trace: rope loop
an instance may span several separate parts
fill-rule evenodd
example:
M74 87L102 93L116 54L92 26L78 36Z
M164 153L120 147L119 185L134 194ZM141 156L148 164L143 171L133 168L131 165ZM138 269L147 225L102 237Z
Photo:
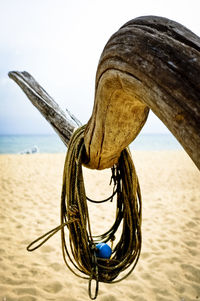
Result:
M39 248L40 247L55 234L62 228L66 225L67 225L67 223L63 223L65 224L60 225L49 231L32 242L27 246L27 251L31 252ZM31 246L35 245L38 242L40 241L42 241L34 247Z
M94 300L98 297L99 283L98 266L96 252L96 248L95 244L92 244L91 248L92 254L92 270L89 281L88 288L88 294L90 298L90 299ZM93 296L92 294L92 281L95 280L95 291Z
M99 282L112 283L118 282L127 277L134 269L138 261L140 255L142 239L141 229L142 209L141 193L139 183L129 149L124 149L121 153L118 163L111 168L112 175L110 184L114 183L113 193L110 197L102 201L92 201L98 204L110 200L112 201L114 196L116 197L116 214L115 219L111 227L104 233L97 235L92 234L87 200L91 201L86 195L82 169L82 165L86 163L86 152L84 144L84 137L85 125L75 131L71 138L67 152L63 174L63 182L61 198L61 218L60 225L40 237L31 243L27 248L28 251L32 251L43 245L47 240L60 230L61 234L62 251L65 264L76 276L89 280L88 289L89 297L93 300L97 298L99 287ZM101 243L111 245L111 257L99 256L96 245ZM92 295L92 281L95 281L95 289ZM121 271L123 273L120 278ZM34 247L37 242L38 244Z
M113 192L111 196L103 200L99 201L93 200L86 196L86 199L91 202L97 204L106 202L110 200L111 202L113 201L113 197L119 192L119 189L118 184L120 180L120 177L119 170L118 170L116 165L114 165L111 169L112 174L111 176L110 185L111 185L113 180L114 183Z
M113 197L116 195L117 191L117 190L116 188L114 192L113 190L113 194L109 197L103 200L99 201L93 200L86 196L86 199L91 202L94 203L96 203L97 204L106 202L110 200L112 202L113 201Z

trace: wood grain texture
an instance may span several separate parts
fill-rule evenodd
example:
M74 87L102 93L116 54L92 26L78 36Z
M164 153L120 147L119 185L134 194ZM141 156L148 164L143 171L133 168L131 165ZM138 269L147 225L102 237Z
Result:
M103 51L97 68L94 105L92 115L87 125L85 133L85 143L88 160L88 167L99 169L108 168L117 162L121 151L132 142L139 133L147 118L150 109L159 117L181 144L200 170L200 38L179 23L161 17L151 16L146 16L131 20L123 26L110 38ZM53 127L67 147L67 145L75 127L73 123L39 84L34 79L28 72L10 72L9 76L21 87L33 104Z
M66 146L68 146L68 144L75 127L74 123L68 118L66 114L58 105L53 99L39 84L28 72L23 72L13 71L9 73L9 77L15 81L21 88L27 96L31 102L40 112L43 116L51 125ZM69 111L66 111L71 119L73 115L71 116Z
M147 16L134 19L123 26L110 38L104 49L99 62L96 77L96 89L94 106L92 115L87 127L85 138L86 149L91 161L89 167L98 169L107 168L117 161L121 150L129 144L139 133L147 117L149 108L158 116L178 140L195 163L200 169L200 43L200 38L182 25L168 19L154 16Z

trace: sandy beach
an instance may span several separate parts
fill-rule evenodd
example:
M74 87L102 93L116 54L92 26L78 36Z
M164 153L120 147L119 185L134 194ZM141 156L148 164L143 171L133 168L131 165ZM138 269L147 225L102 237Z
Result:
M97 300L102 301L155 301L189 301L200 300L200 173L186 153L182 151L155 152L135 151L133 157L140 183L143 201L143 216L142 229L143 239L141 256L135 270L128 278L117 284L106 284L100 283L99 295ZM44 301L48 300L57 301L78 301L89 300L88 293L88 282L73 275L66 267L62 257L60 239L60 233L58 233L39 249L31 253L26 250L27 245L34 239L60 224L60 198L65 154L37 154L33 155L0 155L0 162L0 259L0 301ZM110 179L110 170L99 171L84 170L87 195L98 200L110 195L111 189L108 184ZM103 205L93 205L89 207L93 232L103 232L112 222L115 211L115 204L109 202Z

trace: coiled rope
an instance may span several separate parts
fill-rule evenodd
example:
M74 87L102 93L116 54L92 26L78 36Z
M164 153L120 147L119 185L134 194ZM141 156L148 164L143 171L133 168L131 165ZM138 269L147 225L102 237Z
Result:
M82 165L86 164L85 157L84 135L85 125L76 131L71 138L65 162L63 177L63 183L61 199L61 224L57 227L34 241L27 247L28 251L32 251L36 249L49 239L53 235L61 229L62 254L66 265L76 276L89 280L88 292L91 299L96 299L98 294L99 282L112 283L116 283L127 277L134 269L138 261L141 249L141 243L142 239L141 232L141 196L139 184L134 165L130 153L128 149L123 150L117 164L112 169L112 175L111 180L113 180L115 188L112 196L104 201L112 198L116 193L116 217L113 225L108 231L98 236L93 236L91 230L87 200L84 184L82 169ZM111 246L117 235L120 238L115 241L110 259L98 258L96 244L100 242L111 242ZM92 293L92 279L96 282L94 295ZM31 247L42 239L44 240L36 246ZM120 277L120 272L124 272ZM118 234L121 230L121 235Z

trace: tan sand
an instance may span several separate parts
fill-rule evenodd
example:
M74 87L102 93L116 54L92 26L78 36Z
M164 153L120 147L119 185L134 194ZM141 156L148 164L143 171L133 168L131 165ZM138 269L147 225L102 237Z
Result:
M180 151L173 151L169 152L134 152L134 159L140 182L143 199L143 240L142 253L138 264L134 272L125 280L117 284L100 284L99 301L131 300L138 301L192 301L200 299L200 173L186 154ZM63 167L65 154L37 154L35 155L0 155L0 226L1 230L0 241L0 301L31 301L35 300L44 301L49 300L62 301L89 300L87 289L88 285L87 281L78 278L68 271L64 264L61 252L60 237L58 233L42 247L32 253L26 252L26 246L37 237L59 224L60 200ZM100 199L109 195L111 190L108 185L110 171L95 171L85 170L86 183L88 196ZM101 232L111 224L114 213L113 204L108 203L104 205L90 205L90 215L92 219L93 232Z

